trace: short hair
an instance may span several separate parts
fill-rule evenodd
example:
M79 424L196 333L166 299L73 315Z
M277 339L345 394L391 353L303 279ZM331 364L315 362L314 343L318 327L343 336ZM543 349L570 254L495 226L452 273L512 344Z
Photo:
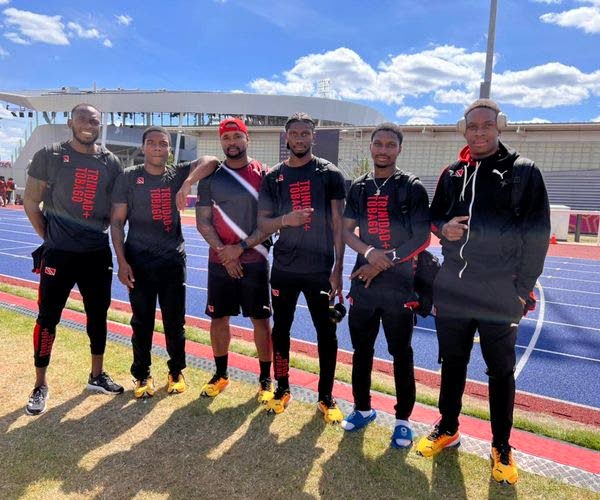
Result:
M286 122L284 127L286 132L287 132L291 125L298 122L304 123L310 126L313 131L316 126L315 122L311 116L306 113L302 112L297 112L290 116Z
M142 137L142 144L144 144L146 139L146 136L152 132L156 132L164 134L168 137L169 146L171 146L171 137L170 133L166 128L159 126L150 126L144 130Z
M480 108L484 108L493 110L497 116L501 112L500 108L496 102L491 99L486 98L482 98L476 100L467 107L465 111L463 116L466 118L469 113L474 110Z
M79 109L87 108L88 107L93 109L100 114L100 111L94 106L88 103L79 103L73 107L70 113L71 118Z
M396 135L398 139L399 145L401 145L403 141L403 134L401 128L396 124L390 122L386 122L377 126L373 131L371 135L371 143L375 135L379 132L383 131L392 133Z

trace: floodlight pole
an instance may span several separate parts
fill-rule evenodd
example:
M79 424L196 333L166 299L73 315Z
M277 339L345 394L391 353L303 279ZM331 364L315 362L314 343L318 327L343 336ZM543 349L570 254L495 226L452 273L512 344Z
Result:
M484 79L480 86L480 98L490 98L493 62L495 37L496 20L497 4L497 0L491 0L490 5L490 16L488 32L487 46L486 61Z

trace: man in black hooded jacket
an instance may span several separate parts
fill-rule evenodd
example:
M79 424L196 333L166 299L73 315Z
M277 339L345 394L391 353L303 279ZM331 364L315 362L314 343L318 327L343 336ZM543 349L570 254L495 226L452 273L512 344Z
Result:
M542 270L548 246L550 227L548 198L541 173L530 160L525 159L499 141L500 131L506 120L495 102L481 98L468 107L459 125L468 144L460 153L459 160L445 169L440 177L431 206L432 230L441 240L444 262L434 284L434 304L436 308L436 325L442 369L439 403L441 421L428 436L421 439L417 445L417 453L426 456L434 456L445 448L460 444L458 423L471 349L475 332L479 332L481 349L489 378L489 399L492 434L492 475L496 481L514 484L519 477L509 443L512 425L515 391L514 369L516 362L515 348L518 324L524 313L527 301Z

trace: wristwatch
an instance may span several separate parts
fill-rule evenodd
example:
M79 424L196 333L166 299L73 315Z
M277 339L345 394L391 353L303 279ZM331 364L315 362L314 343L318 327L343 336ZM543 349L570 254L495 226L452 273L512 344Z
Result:
M401 261L401 256L396 253L396 249L394 249L394 250L390 252L386 252L386 255L391 262L393 263L397 263Z
M243 251L244 250L248 249L249 247L248 243L244 240L241 240L239 243L239 244Z

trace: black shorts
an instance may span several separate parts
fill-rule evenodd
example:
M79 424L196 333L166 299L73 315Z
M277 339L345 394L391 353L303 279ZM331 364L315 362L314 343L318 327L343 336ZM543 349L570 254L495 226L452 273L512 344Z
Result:
M240 312L240 307L244 317L250 317L256 319L263 319L271 317L271 311L269 289L269 272L268 261L258 263L242 264L244 276L240 279L231 278L224 267L219 264L209 262L208 271L208 293L205 314L212 318L220 318L228 316L237 316Z

